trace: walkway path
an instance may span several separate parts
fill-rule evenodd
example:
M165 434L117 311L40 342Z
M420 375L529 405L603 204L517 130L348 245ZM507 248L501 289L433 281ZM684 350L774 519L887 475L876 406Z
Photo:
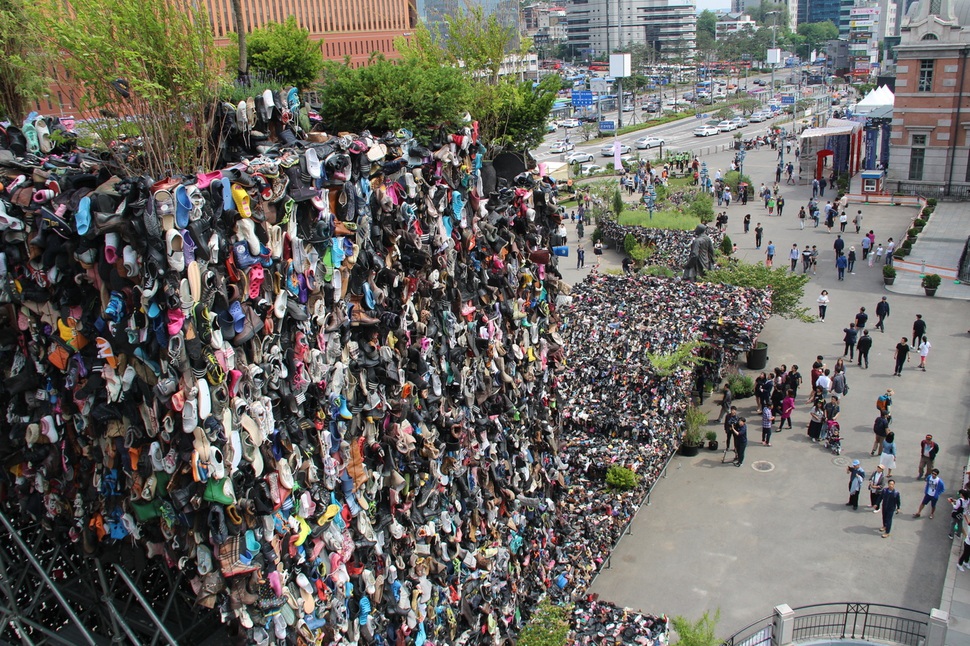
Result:
M968 233L966 214L966 205L961 203L939 203L923 231L918 237L910 255L903 261L897 263L897 276L895 284L886 288L893 293L921 295L924 291L921 285L920 273L937 273L944 279L937 292L937 297L970 300L970 285L954 282L957 277L959 264Z

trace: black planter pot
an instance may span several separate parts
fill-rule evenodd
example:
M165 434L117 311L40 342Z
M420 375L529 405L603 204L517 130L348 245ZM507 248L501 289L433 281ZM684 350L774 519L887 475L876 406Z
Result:
M930 297L935 296L936 292L937 292L937 288L932 288L924 287L925 294Z
M678 452L685 457L693 457L697 456L701 447L694 445L689 445L684 443L679 446Z
M884 284L887 285L893 285L895 281L895 277L885 277L884 275Z
M717 451L719 446L719 442L716 440L712 441L708 441L708 449L712 451Z

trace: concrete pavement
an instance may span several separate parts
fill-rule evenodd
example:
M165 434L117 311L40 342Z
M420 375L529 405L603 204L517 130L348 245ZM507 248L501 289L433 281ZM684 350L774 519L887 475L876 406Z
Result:
M809 441L804 430L808 417L803 386L793 420L796 429L774 436L771 448L760 446L753 399L737 401L742 414L752 420L747 461L742 469L721 462L721 453L704 451L696 458L675 457L669 477L655 488L650 506L643 508L614 553L611 569L602 571L590 590L610 601L649 612L697 617L705 610L722 609L719 634L726 635L767 614L780 602L793 606L836 601L873 601L928 611L939 605L950 552L958 546L947 538L948 510L943 507L934 520L910 518L922 495L922 483L915 480L919 440L931 431L943 447L937 460L950 492L956 491L968 454L966 435L970 397L964 394L970 356L967 304L960 300L889 293L883 287L881 267L861 263L860 234L845 237L860 252L855 274L837 282L832 244L837 234L814 228L799 229L796 213L809 197L810 188L782 187L787 204L784 217L769 217L757 201L731 205L728 232L745 261L764 261L764 249L754 249L753 233L742 234L742 217L747 211L765 227L765 241L775 241L779 267L792 243L817 245L821 253L818 273L808 284L803 305L813 310L820 289L828 289L831 301L826 322L809 324L772 317L759 339L769 344L769 367L797 363L806 377L817 353L831 367L842 351L842 331L862 305L872 314L880 297L888 294L892 309L885 335L876 332L869 371L850 365L847 376L851 391L844 399L841 416L844 452L838 457ZM894 424L900 456L895 476L904 502L890 539L880 538L878 515L847 509L846 463L858 458L869 474L877 465L869 454L876 399L887 387L895 387ZM901 336L909 336L916 312L924 315L933 347L925 374L908 365L900 378L891 376L893 349ZM910 207L849 205L864 210L864 232L874 228L878 240L901 239L916 210ZM744 168L756 184L773 182L775 153L764 149L747 155ZM729 153L707 157L708 167L729 167ZM970 614L970 588L961 599ZM705 406L714 420L717 406L709 401Z
M886 287L889 291L901 294L925 294L921 284L921 274L938 273L943 279L935 297L970 300L970 285L957 282L959 264L968 235L965 213L965 206L961 203L939 203L922 233L918 236L911 253L905 260L896 262L897 276L894 285Z

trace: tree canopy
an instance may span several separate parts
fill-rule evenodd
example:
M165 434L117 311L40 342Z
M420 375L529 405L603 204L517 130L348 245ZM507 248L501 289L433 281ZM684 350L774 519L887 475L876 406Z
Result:
M807 23L797 25L797 34L803 38L804 44L807 48L806 54L810 54L812 50L820 49L827 41L837 39L839 35L838 27L831 21L823 21L825 22Z
M310 40L309 31L300 28L294 16L290 16L284 23L269 23L264 27L252 31L246 36L249 71L265 78L271 78L282 85L294 85L303 89L318 80L323 67L323 59L320 42ZM239 49L234 43L226 51L229 69L235 69L238 65ZM238 37L234 34L230 34L231 40Z
M29 102L44 95L48 91L50 78L45 71L48 66L47 58L40 34L28 19L25 2L21 0L0 0L0 23L6 26L0 33L0 119L5 117L16 123L21 122L28 111Z

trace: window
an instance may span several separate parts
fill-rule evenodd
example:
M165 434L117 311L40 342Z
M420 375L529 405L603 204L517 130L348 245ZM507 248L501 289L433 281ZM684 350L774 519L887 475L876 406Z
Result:
M912 146L917 147L922 147L926 145L927 135L923 134L919 134L915 135L912 135Z
M917 91L922 92L931 92L933 83L934 60L921 60L920 65Z
M911 154L908 177L909 180L919 181L923 179L923 174L925 154L925 148L911 148Z

